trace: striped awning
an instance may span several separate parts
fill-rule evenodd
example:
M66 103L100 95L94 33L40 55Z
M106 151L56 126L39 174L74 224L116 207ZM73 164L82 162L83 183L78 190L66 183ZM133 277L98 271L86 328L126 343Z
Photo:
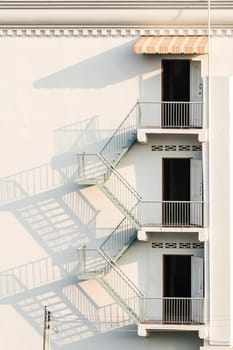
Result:
M141 36L136 43L134 47L134 52L137 54L204 54L208 52L208 36Z

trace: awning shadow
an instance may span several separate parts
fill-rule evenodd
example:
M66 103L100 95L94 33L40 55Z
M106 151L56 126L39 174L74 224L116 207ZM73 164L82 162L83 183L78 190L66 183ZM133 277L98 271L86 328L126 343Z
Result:
M142 55L134 55L133 48L135 43L135 39L125 44L120 45L112 49L82 61L81 62L42 78L34 82L34 88L54 88L58 89L71 88L80 88L85 89L94 88L99 89L130 79L148 72L154 68L150 65L142 63L146 58Z

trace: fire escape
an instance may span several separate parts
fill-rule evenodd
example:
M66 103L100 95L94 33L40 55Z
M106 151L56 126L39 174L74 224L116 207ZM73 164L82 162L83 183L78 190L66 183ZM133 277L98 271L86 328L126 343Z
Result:
M89 249L85 247L78 249L78 279L97 279L107 291L138 325L153 324L176 326L199 326L205 324L205 301L204 296L199 298L171 298L167 297L153 298L147 298L144 292L133 283L117 264L118 260L139 236L141 232L146 232L145 224L154 226L161 229L179 230L181 228L190 229L194 227L200 229L204 228L204 201L164 201L146 202L118 171L117 166L122 159L140 136L144 140L147 132L164 133L175 132L181 134L191 130L200 137L203 128L202 103L182 102L137 102L106 144L98 154L78 154L78 183L89 186L94 185L98 187L122 213L124 218L102 244L98 249ZM153 218L145 221L145 214L148 210L148 206L152 208L152 212L159 211L159 217L155 223ZM144 118L149 115L153 115L153 126L150 121ZM146 326L142 332L138 331L138 335L146 335L145 330L151 328Z

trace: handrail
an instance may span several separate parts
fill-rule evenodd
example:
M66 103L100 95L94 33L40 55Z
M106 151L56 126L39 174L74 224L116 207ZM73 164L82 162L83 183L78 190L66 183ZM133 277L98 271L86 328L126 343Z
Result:
M203 105L204 103L201 101L139 101L136 103L141 104L174 104L172 103L179 104L199 104Z
M131 109L123 120L118 127L114 132L110 138L103 147L100 152L100 153L102 156L104 152L109 145L112 141L113 139L119 131L119 130L128 119L129 118L131 114L137 106L138 104L138 102L136 102L134 106Z
M133 193L138 200L140 200L142 198L138 193L130 184L116 169L103 155L98 154L98 156L108 167L110 171L111 168L111 172L113 172L126 187Z
M200 203L204 204L204 201L202 200L198 201L196 200L191 200L187 201L183 200L162 200L158 201L148 200L141 200L140 203L154 203L158 204L165 203L188 203L186 204L193 203Z
M138 211L139 221L141 225L168 226L185 227L189 227L194 226L203 227L205 223L204 206L204 200L196 201L198 200L192 201L179 201L167 200L153 201L149 201L141 200L138 205L139 209Z
M103 260L105 265L101 265L100 271L96 271L95 276L104 282L110 290L139 322L149 322L160 321L164 323L183 324L181 323L196 324L205 324L205 297L146 297L141 289L132 282L129 278L120 268L117 264L113 261L102 251L98 249L88 249L80 248L76 251L87 252L96 252ZM85 270L85 260L84 263L84 269L83 273L92 273L93 278L93 271Z
M124 248L129 246L129 244L132 240L136 238L137 232L134 226L131 221L130 221L125 217L117 226L111 233L103 242L100 246L99 249L103 251L106 255L107 254L110 259L115 262L115 258L117 254L120 251ZM119 246L119 230L123 227L124 232L121 236L121 241L120 239L121 246ZM109 246L111 246L111 251L115 250L111 257L108 249L108 252L106 251ZM118 247L116 247L114 239L116 239L117 238L117 239ZM125 229L124 231L125 227L124 225L126 225L126 231ZM114 245L113 249L112 245ZM116 236L115 234L117 234L117 237Z
M101 254L105 260L114 270L118 272L121 277L125 280L129 287L131 287L136 294L136 295L140 297L144 297L144 293L140 290L140 288L133 283L129 278L120 268L116 263L108 259L105 255L105 258L101 251Z
M97 248L87 248L89 249L83 248L79 248L78 247L77 252L86 252L90 251L91 252L95 252L100 255L107 264L113 269L118 272L128 285L137 295L137 296L144 297L144 293L140 290L140 288L135 285L129 278L120 268L115 262L110 259L110 257L101 250ZM104 270L106 273L110 271L109 267L107 266ZM84 273L88 273L88 271L85 271L85 267L84 269ZM85 266L85 260L84 262L84 266Z
M173 324L204 324L206 320L205 315L205 297L144 297L146 298L141 298L143 307L142 309L142 313L139 318L144 322L149 323L160 322L166 324L172 323Z
M140 111L138 121L139 127L144 127L169 128L173 129L177 128L186 129L199 129L203 128L203 105L204 105L202 101L138 101L139 111Z

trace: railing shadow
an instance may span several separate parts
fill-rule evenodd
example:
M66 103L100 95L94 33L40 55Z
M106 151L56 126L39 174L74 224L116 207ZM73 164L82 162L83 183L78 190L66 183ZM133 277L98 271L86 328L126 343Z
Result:
M11 304L20 315L41 335L43 331L43 306L47 305L52 314L52 340L51 342L54 349L59 349L64 346L73 344L89 337L127 325L131 323L126 313L115 303L107 301L104 305L98 306L85 288L85 281L77 284L76 277L67 273L65 277L61 268L54 266L50 256L27 264L3 271L0 275L0 304ZM40 273L35 274L35 270Z
M87 152L98 151L101 149L113 132L113 130L103 130L99 128L99 116L93 116L93 117L77 122L63 126L53 131L55 158L60 155L64 155L67 156L67 154L71 153L75 154L81 152Z
M0 272L0 303L9 303L38 333L42 335L43 321L43 308L46 304L54 315L58 314L57 319L57 325L58 333L54 333L52 347L59 349L68 344L72 345L76 342L102 332L111 330L129 324L130 320L121 307L112 301L100 306L96 305L90 296L82 290L81 283L77 284L77 258L75 248L85 245L90 241L97 241L96 217L99 212L90 203L82 192L82 187L75 184L77 169L76 148L80 148L89 143L90 147L96 147L106 140L98 135L95 129L91 136L91 130L87 130L86 134L79 139L76 134L67 146L62 145L60 151L66 151L66 153L60 154L49 163L0 179L0 210L11 212L30 235L45 251L50 256L16 267ZM72 327L68 315L73 315L75 323ZM88 125L93 126L93 118Z
M80 191L73 192L71 188L71 192L65 191L56 191L53 195L45 196L40 196L36 202L34 197L34 199L23 206L14 207L12 211L17 219L26 229L35 240L50 254L58 252L66 251L67 249L76 248L78 244L87 244L87 242L95 238L95 222L98 211L91 205Z

